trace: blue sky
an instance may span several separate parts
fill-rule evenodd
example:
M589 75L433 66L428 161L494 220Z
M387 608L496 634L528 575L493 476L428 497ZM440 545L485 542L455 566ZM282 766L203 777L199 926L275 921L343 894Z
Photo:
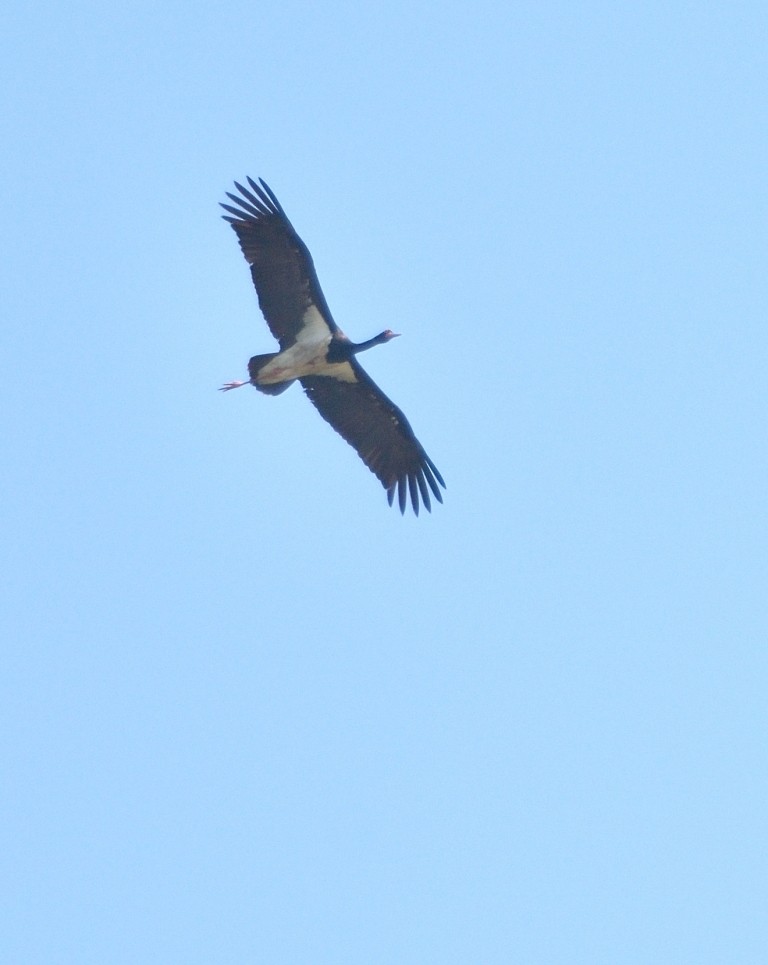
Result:
M547 3L225 3L9 4L0 15L2 110L3 459L0 720L3 900L0 959L16 963L584 963L763 962L768 954L766 460L766 45L768 16L763 3ZM378 483L300 394L216 393L272 344L235 239L216 205L247 174L267 179L311 250L334 317L355 341L391 326L404 337L365 356L365 368L403 409L448 483L445 504L417 519L390 510Z

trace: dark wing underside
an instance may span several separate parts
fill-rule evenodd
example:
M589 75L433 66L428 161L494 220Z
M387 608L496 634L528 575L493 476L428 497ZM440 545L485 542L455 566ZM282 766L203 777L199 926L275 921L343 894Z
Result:
M249 189L235 182L240 195L226 194L238 207L226 204L221 205L229 214L224 216L236 232L243 253L250 266L261 309L272 333L278 340L282 349L292 345L302 327L305 312L312 305L316 306L333 332L336 328L319 284L309 250L296 233L272 191L263 180L258 184L248 177Z
M400 511L405 512L409 494L414 512L418 515L420 499L427 510L431 511L429 489L438 501L443 502L439 486L446 487L442 477L416 438L405 416L381 391L354 358L350 363L358 381L348 382L325 376L308 376L300 380L306 394L326 421L356 450L364 462L378 478L386 489L390 506L397 492Z

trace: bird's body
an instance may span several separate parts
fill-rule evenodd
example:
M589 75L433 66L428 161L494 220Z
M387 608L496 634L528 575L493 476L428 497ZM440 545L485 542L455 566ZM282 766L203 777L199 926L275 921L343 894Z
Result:
M265 320L280 346L280 352L254 356L249 362L249 382L231 382L222 387L227 390L248 383L266 394L278 395L297 380L325 420L353 447L386 488L390 506L397 492L400 509L404 512L409 494L414 513L419 512L419 495L424 506L431 510L429 491L442 503L439 486L445 486L441 475L418 442L404 414L382 393L357 360L356 355L397 336L388 329L364 343L352 343L335 323L322 293L309 251L294 230L275 196L263 180L258 184L249 178L250 190L236 183L240 195L227 194L238 207L225 204L225 218L234 228L251 272Z

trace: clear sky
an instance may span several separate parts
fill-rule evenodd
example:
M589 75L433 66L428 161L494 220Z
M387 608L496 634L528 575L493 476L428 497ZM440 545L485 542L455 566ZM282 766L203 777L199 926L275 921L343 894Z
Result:
M64 3L7 3L0 15L2 250L2 672L0 676L2 961L17 965L159 963L671 965L768 962L768 562L766 418L768 8L762 3L468 2ZM365 368L404 410L448 484L444 505L416 519L388 508L382 487L296 388L278 398L215 389L244 374L248 356L273 349L234 235L216 207L235 178L266 178L311 250L336 321L357 341L390 327L405 336L364 356Z

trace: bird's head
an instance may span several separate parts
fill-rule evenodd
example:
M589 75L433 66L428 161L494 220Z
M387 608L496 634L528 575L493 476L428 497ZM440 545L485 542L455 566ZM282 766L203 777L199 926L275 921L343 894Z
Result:
M387 329L378 336L378 340L382 343L385 343L395 338L400 337L400 333L396 333L389 329Z

